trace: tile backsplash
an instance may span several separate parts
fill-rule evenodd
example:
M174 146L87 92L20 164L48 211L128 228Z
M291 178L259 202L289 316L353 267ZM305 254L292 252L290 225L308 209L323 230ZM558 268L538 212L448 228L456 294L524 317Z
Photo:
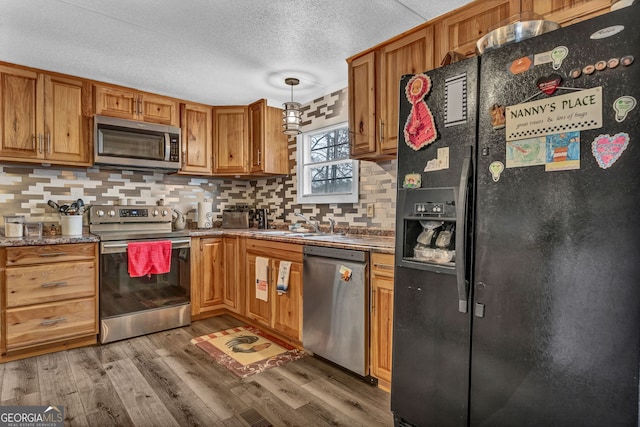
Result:
M360 161L360 194L358 203L303 205L296 204L296 181L295 169L296 147L295 138L291 138L289 145L291 175L250 181L163 174L159 173L95 168L78 168L29 166L0 163L0 215L26 215L27 221L58 222L58 215L47 203L48 199L62 204L82 198L85 204L116 204L122 198L127 198L134 205L154 204L160 199L165 199L165 204L187 213L187 217L195 221L195 209L198 202L207 199L212 199L214 216L221 218L223 209L238 204L270 209L270 221L298 222L294 212L316 217L325 224L328 217L334 217L340 226L371 228L393 230L395 225L396 160L378 163ZM303 106L303 131L347 121L347 89L342 89ZM368 203L374 205L374 217L366 217Z

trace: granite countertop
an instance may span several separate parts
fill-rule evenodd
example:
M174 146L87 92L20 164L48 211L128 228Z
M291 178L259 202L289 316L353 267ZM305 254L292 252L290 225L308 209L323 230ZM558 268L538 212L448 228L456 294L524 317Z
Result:
M212 229L200 229L190 230L190 237L212 237L228 235L289 243L362 250L383 253L394 253L395 245L395 240L393 236L383 235L351 234L319 234L290 232L283 230L235 229L225 229L216 228ZM59 244L88 243L100 242L99 237L84 230L82 236L45 235L38 237L7 238L0 234L0 247L31 246Z
M40 237L33 237L11 238L4 237L4 233L0 234L0 247L31 246L49 245L58 244L89 243L94 243L100 241L98 236L89 233L88 231L84 230L82 235L74 236L52 235L43 235Z
M283 230L236 229L217 229L204 230L200 229L190 231L191 237L211 237L227 235L298 244L331 247L349 249L365 250L373 252L394 254L395 248L395 237L387 235L349 234L334 234L324 233L320 234L291 232Z

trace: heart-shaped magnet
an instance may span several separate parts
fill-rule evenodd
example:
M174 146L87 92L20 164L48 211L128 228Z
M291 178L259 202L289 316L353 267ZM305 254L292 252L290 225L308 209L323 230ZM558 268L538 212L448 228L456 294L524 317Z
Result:
M606 169L612 166L620 157L629 144L629 136L627 133L621 132L612 137L607 134L596 137L592 144L592 152L598 164L602 169Z
M548 76L544 76L539 78L536 82L536 84L540 91L541 91L548 95L552 95L555 92L562 82L562 77L557 74L551 74Z

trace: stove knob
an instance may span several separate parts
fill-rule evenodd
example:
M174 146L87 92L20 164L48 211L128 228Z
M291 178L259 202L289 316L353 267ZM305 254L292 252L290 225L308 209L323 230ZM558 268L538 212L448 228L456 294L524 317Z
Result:
M164 217L168 215L168 210L164 209L163 209L161 213L162 216Z
M156 217L157 216L159 215L159 211L157 209L153 209L152 212L152 216Z
M108 216L113 217L116 215L115 209L114 211L113 209L108 211Z
M96 215L99 217L103 217L105 214L106 213L102 210L100 209L96 211Z

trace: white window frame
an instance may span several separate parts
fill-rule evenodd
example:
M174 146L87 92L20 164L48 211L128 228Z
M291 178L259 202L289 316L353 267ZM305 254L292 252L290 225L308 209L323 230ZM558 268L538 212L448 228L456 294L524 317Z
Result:
M359 196L359 162L350 158L318 163L314 163L310 162L310 157L304 145L309 141L311 137L318 134L328 132L340 128L348 128L348 122L342 122L335 125L319 128L302 133L297 136L297 198L296 202L299 204L316 204L321 203L325 204L338 203L357 203ZM345 193L315 194L309 193L310 186L309 177L305 173L305 166L313 164L325 164L329 165L344 162L351 162L353 174L353 188L351 192Z

